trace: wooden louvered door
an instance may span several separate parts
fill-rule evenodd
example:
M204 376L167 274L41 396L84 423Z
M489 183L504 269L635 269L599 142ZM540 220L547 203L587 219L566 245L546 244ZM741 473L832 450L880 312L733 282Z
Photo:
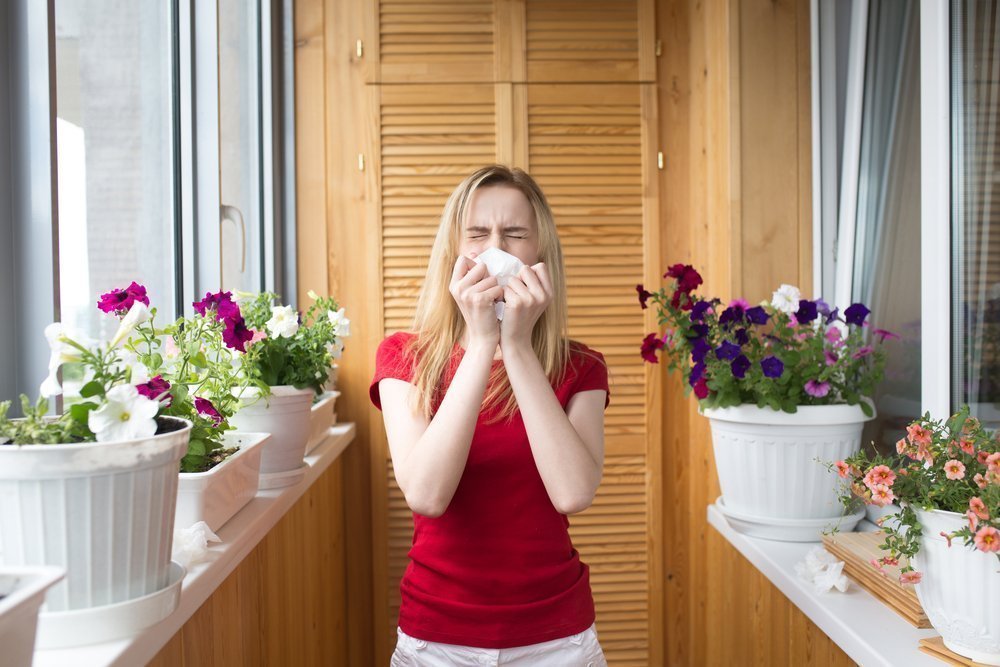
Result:
M635 284L659 284L660 245L656 206L655 92L646 77L652 69L651 3L606 0L458 2L372 2L367 48L377 41L377 51L368 64L370 110L379 123L370 138L372 220L377 220L381 241L382 316L385 336L409 327L444 200L461 178L480 166L497 161L525 168L539 181L554 210L567 265L570 335L603 352L610 365L612 401L606 415L606 458L603 482L593 507L570 518L572 538L590 568L600 637L611 665L646 665L661 662L663 632L662 535L657 527L662 496L659 477L661 428L658 414L648 408L659 400L658 375L641 363L637 346L645 332L656 328L654 315L637 307ZM400 583L412 537L412 516L394 479L384 433L377 431L372 441L375 599L378 664L385 664L395 643Z

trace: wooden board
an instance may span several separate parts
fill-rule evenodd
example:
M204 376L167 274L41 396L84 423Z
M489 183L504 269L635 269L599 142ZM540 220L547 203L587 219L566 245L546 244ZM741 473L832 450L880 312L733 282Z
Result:
M899 584L900 566L887 565L882 568L886 574L882 574L871 564L871 560L883 557L885 553L878 547L885 539L881 532L857 533L841 533L823 536L824 547L833 555L845 563L844 572L859 585L899 614L917 628L929 628L931 625L920 604L912 585Z
M976 666L983 665L983 663L975 662L950 650L945 646L941 637L924 638L919 641L919 650L936 658L943 662L951 665L962 666Z

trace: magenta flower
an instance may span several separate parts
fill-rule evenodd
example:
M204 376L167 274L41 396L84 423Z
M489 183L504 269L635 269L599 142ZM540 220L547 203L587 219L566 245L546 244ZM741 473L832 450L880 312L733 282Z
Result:
M839 359L838 355L834 352L829 350L825 350L824 353L825 362L827 366L832 366L836 364Z
M852 359L860 359L867 356L873 352L873 348L870 346L864 346L852 355Z
M693 387L693 391L698 399L703 399L707 397L709 393L706 380L705 378L702 378L697 381Z
M149 381L135 386L139 394L151 400L158 401L162 395L163 407L169 407L172 403L172 396L168 393L171 387L170 383L165 380L160 374Z
M642 284L636 284L636 290L638 294L638 298L642 309L646 309L648 307L646 301L654 295L645 289Z
M221 291L215 294L209 293L200 301L193 303L194 310L204 317L210 309L215 311L217 320L225 322L242 317L238 305L233 302L231 292L225 291Z
M665 342L654 333L649 333L642 342L640 353L643 359L650 363L658 363L658 358L656 354L656 350L663 349Z
M106 313L114 313L121 316L128 312L137 300L147 306L149 305L149 300L147 296L147 291L145 287L133 281L126 289L115 289L110 292L101 295L100 300L97 305L100 310Z
M901 338L898 334L893 333L883 329L874 329L872 332L874 336L878 336L881 342L887 339L895 339L897 340Z
M804 388L807 394L817 398L821 398L827 396L830 390L830 384L827 382L818 382L814 380L810 380L805 383Z
M663 277L671 277L677 279L677 289L682 292L689 293L702 284L703 280L699 273L691 265L675 264L669 268Z
M225 320L225 327L223 331L223 340L226 346L241 352L246 352L246 344L253 339L255 332L249 329L246 325L245 320L241 317Z
M213 420L216 426L224 420L222 416L210 401L201 397L195 397L195 408L198 413Z

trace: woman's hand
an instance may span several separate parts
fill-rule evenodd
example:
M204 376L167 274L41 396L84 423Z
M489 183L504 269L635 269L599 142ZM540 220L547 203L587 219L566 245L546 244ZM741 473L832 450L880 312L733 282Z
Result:
M500 333L494 302L503 296L503 289L498 284L496 278L488 275L485 264L481 263L477 264L467 257L459 255L454 268L449 290L463 315L470 344L474 341L481 341L495 345L499 341Z
M531 336L534 326L553 298L553 292L547 268L544 263L540 262L531 266L525 266L516 277L512 278L503 289L505 307L500 329L500 347L511 346L531 345Z

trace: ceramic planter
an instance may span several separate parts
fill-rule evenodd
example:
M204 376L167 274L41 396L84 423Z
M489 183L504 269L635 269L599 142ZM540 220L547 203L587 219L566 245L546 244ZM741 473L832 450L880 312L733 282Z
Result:
M311 408L311 417L310 434L305 453L309 454L325 437L333 422L335 403L340 392L334 391L328 391L321 395Z
M952 651L979 663L987 665L1000 665L1000 565L995 554L988 554L962 544L961 540L954 540L950 549L940 533L950 534L968 524L962 514L937 510L928 511L915 509L921 528L920 551L912 560L914 568L923 575L920 583L915 586L919 600L932 625L941 635L945 645Z
M0 567L0 647L3 647L3 664L13 667L28 667L32 664L39 610L45 598L46 590L64 577L64 570L55 567L13 568Z
M312 397L316 394L311 388L297 389L291 386L271 386L272 395L263 398L253 390L247 390L241 397L243 405L229 421L240 431L272 434L262 450L260 474L284 473L300 469L303 465L303 459L311 428L311 415Z
M752 405L743 405L729 408L705 409L701 412L710 419L716 465L725 506L739 515L771 519L813 521L839 517L843 512L838 497L838 476L824 465L846 458L860 449L863 424L869 419L858 406L839 405L819 406L801 406L792 414Z
M159 591L168 583L180 460L187 451L191 425L187 420L173 419L179 430L133 441L45 445L0 445L0 566L52 565L66 569L66 578L47 591L46 610L53 612L94 607L125 601Z
M213 532L217 531L256 495L258 488L261 457L263 447L271 435L264 433L231 433L225 434L223 446L227 448L240 447L238 451L208 471L199 473L180 473L175 524L178 528L187 528L200 521L204 521Z

